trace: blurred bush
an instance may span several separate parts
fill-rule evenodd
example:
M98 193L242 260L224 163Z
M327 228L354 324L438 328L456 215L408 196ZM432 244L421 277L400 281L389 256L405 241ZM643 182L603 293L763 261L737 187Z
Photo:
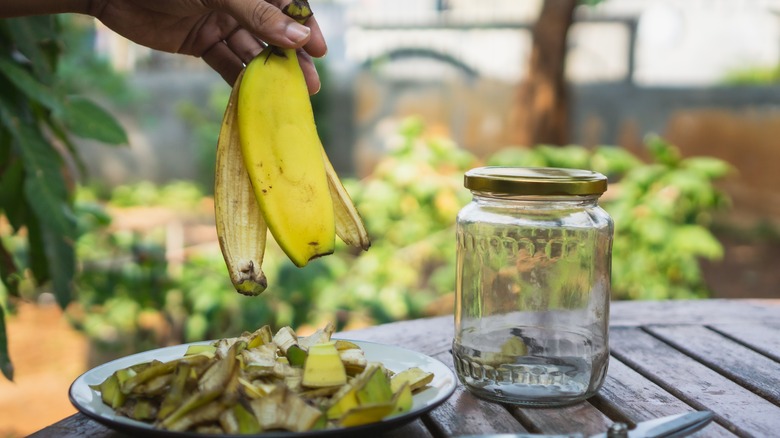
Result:
M334 320L340 329L451 312L455 277L454 220L459 209L471 199L461 182L465 170L478 165L476 158L447 139L426 137L421 121L412 118L402 125L397 135L387 140L388 152L372 174L362 181L344 181L362 215L373 239L370 251L361 254L341 245L333 255L315 260L303 270L295 267L273 243L269 246L264 269L269 279L269 289L257 298L246 297L233 292L221 255L216 247L191 253L176 270L167 262L164 233L143 233L114 230L88 194L81 193L78 212L84 233L79 237L78 252L82 267L78 283L79 303L68 310L73 322L109 353L120 354L160 345L233 335L266 323L274 326L315 327ZM601 203L616 220L613 265L613 290L615 299L668 299L705 297L708 293L698 266L699 258L720 258L723 249L708 229L713 211L727 205L727 200L712 184L731 170L725 162L710 158L681 158L678 149L658 137L649 137L646 143L652 159L647 164L622 148L606 146L589 149L579 146L504 149L486 160L491 165L575 167L593 169L609 176L611 184ZM179 183L164 187L140 185L115 189L108 206L165 205L176 199L175 211L190 211L198 207L200 195L193 184Z
M613 246L612 286L614 299L647 299L652 300L702 298L710 295L699 266L700 259L720 259L723 254L723 247L710 230L713 213L729 205L727 197L715 187L714 182L728 174L732 169L726 162L710 157L681 158L678 148L656 136L649 136L645 142L651 158L650 163L644 163L624 149L604 145L591 150L578 146L555 147L541 146L531 149L509 149L496 153L487 163L494 165L572 167L595 170L609 176L610 188L599 203L611 214L615 222L615 236Z
M721 81L724 85L734 86L753 85L770 85L780 83L780 65L771 67L760 67L756 66L739 68L728 72Z

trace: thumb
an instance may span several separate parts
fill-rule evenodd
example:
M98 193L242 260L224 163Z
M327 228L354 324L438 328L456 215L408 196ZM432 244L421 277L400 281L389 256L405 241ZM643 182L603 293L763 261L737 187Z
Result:
M236 19L243 27L266 43L285 48L298 48L304 45L310 39L311 33L310 29L287 16L277 7L263 0L229 0L225 2L225 10Z

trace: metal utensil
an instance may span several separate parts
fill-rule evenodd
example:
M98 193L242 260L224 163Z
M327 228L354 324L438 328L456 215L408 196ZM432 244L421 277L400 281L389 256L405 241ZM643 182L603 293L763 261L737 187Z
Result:
M714 415L708 411L699 411L695 412L684 413L663 417L638 423L635 428L631 429L624 423L614 423L606 432L594 435L587 436L581 433L567 434L488 434L463 436L460 438L677 438L686 436L700 430L712 421Z

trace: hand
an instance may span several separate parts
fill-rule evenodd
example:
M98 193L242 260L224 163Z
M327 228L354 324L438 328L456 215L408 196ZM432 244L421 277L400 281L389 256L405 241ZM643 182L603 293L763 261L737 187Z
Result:
M314 94L320 89L320 80L310 56L321 57L326 53L327 47L319 27L314 17L309 18L305 27L282 13L281 9L288 1L278 0L92 0L88 13L94 16L115 32L139 44L162 51L185 54L201 57L230 84L234 83L241 69L269 44L287 48L296 48L310 94Z

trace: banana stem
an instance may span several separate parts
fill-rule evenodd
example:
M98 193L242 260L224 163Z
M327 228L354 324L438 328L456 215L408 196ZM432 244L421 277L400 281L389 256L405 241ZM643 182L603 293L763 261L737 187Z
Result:
M313 15L313 13L309 4L308 0L294 0L281 10L288 16L292 18L301 24L304 24L307 19Z
M310 6L308 0L294 0L282 9L283 13L303 25L313 14ZM282 58L286 58L284 51L275 46L269 46L270 49L264 62L267 62L269 57L272 55L281 56Z

